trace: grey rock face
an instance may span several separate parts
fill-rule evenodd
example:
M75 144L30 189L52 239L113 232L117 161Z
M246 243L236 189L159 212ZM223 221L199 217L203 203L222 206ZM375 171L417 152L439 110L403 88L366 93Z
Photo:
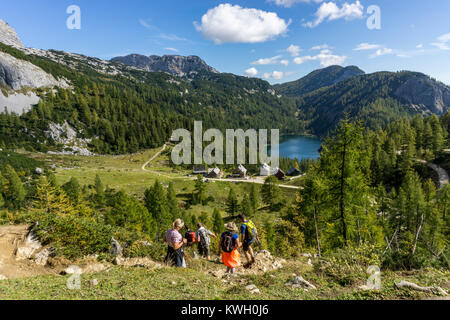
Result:
M19 90L25 87L34 88L59 86L60 84L52 75L48 74L40 68L27 61L19 60L8 54L0 52L0 84L8 86L15 90Z
M15 31L9 24L4 21L0 19L0 41L8 45L15 47L22 48L23 46L20 40Z
M420 106L424 106L433 113L440 115L444 114L450 107L450 88L442 83L436 81L425 75L418 75L404 82L396 91L395 95L404 100L410 104Z
M32 106L38 104L40 99L35 93L31 91L26 93L9 92L8 91L6 97L1 90L0 93L0 113L3 112L5 107L6 107L9 113L13 112L20 115L30 110Z
M187 56L187 57L176 55L169 55L159 56L153 55L148 57L143 55L136 54L132 54L127 56L113 58L112 61L117 61L129 66L133 66L140 69L150 72L166 72L172 75L180 77L187 76L203 71L218 73L218 71L205 63L202 59L197 56Z

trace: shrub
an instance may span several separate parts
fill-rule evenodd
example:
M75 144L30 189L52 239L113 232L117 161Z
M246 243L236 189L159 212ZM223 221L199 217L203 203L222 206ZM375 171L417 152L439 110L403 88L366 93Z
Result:
M330 253L317 263L314 264L314 270L319 273L322 273L334 279L341 285L351 285L362 279L367 279L368 275L367 272L367 268L372 265L380 266L381 265L379 252L374 245L366 244L359 246L350 246L346 248L339 249L332 253Z
M69 258L75 258L97 253L105 253L109 251L110 247L110 239L118 230L110 226L98 222L93 219L89 218L70 216L59 216L51 214L47 214L40 219L37 228L37 234L41 242L45 245L51 245L56 249L55 253L63 255Z

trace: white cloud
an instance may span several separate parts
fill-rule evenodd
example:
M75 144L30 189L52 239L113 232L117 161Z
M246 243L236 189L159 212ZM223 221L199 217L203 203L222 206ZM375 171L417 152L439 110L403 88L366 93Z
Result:
M297 3L308 3L312 2L319 3L323 1L324 0L269 0L269 2L272 2L279 6L285 7L288 8L293 7L291 6Z
M279 55L274 57L268 58L263 58L256 61L252 62L253 65L262 65L277 64L279 63L279 59L283 56Z
M163 48L166 50L174 52L179 52L179 50L175 48L173 48L167 47L169 48Z
M233 5L226 3L218 6L209 10L201 19L201 24L194 22L195 28L207 39L213 40L216 44L229 43L256 43L268 41L287 32L291 21L287 22L283 19L273 12L268 12L251 8L243 8L238 5Z
M436 39L439 41L430 44L440 49L441 50L450 50L449 41L450 43L450 33L442 35Z
M352 50L358 51L373 50L381 48L381 45L376 44L364 43L360 43L357 47Z
M289 65L289 61L287 60L281 60L280 63L285 66L288 66Z
M422 49L423 48L423 44L419 44L415 47L418 49Z
M314 56L308 56L298 57L293 60L294 63L298 64L302 64L308 61L320 61L320 65L323 67L327 67L333 65L340 65L344 64L344 63L347 58L347 56L341 56L333 54L330 50L322 50L320 53Z
M316 19L314 22L308 22L302 25L308 27L313 28L325 21L331 21L339 19L351 20L353 19L362 18L364 14L363 10L364 8L360 1L356 1L356 2L352 4L344 3L340 9L334 2L323 3L315 13Z
M152 25L151 25L148 23L143 19L139 19L139 24L144 27L150 30L158 30L158 28Z
M331 48L326 44L322 44L324 45L315 46L310 49L312 50L322 50Z
M174 34L169 34L161 33L159 36L159 38L166 40L173 41L188 41L188 39L180 37Z
M250 68L246 70L245 71L245 75L249 77L254 77L258 74L258 70L256 68L252 67L253 68Z
M278 71L274 71L270 73L264 73L263 76L264 79L269 79L280 80L292 74L291 72L284 72Z
M383 49L378 49L375 53L369 56L371 58L375 58L381 56L394 54L394 50L389 48L381 48Z
M299 56L299 54L301 50L300 46L297 46L292 44L285 50L288 52L294 57Z

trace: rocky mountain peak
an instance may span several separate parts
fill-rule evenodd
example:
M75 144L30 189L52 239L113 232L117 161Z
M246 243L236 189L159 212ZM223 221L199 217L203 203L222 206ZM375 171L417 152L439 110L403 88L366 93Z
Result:
M7 45L13 46L14 47L23 48L23 45L17 34L13 28L7 23L4 21L0 19L0 42L2 42Z
M191 56L169 55L159 56L155 55L147 56L136 54L131 54L126 56L113 58L112 61L117 61L129 66L131 66L150 72L166 72L172 75L181 77L186 76L203 71L218 73L218 71L210 66L198 56Z

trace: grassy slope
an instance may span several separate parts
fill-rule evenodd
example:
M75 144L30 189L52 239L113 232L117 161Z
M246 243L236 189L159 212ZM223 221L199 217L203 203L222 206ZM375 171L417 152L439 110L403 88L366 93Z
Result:
M0 281L0 299L120 299L146 299L153 300L158 299L181 300L191 299L208 300L225 299L229 300L252 299L287 300L332 299L424 299L432 296L414 291L394 289L394 281L405 280L413 281L422 285L436 285L443 286L448 285L449 273L445 274L434 270L423 270L414 272L394 273L382 273L382 291L363 291L356 289L360 285L365 284L366 279L362 278L358 284L353 286L342 286L326 276L316 275L305 262L304 258L299 261L290 261L287 266L280 270L272 271L260 276L252 275L247 275L225 282L205 272L209 269L224 268L215 262L197 261L188 261L189 268L185 269L167 268L156 270L148 270L140 268L130 268L114 267L109 271L82 276L81 290L69 290L66 286L68 276L44 276L15 280ZM317 290L306 291L285 286L286 282L293 278L293 273L300 274L307 280L317 286ZM247 283L256 285L262 293L255 296L244 289ZM98 279L98 285L94 286L89 283L93 279ZM245 284L238 282L242 280Z
M431 285L448 286L450 274L430 269L411 272L394 273L390 272L382 274L382 290L378 292L367 292L356 289L360 285L365 284L367 278L364 274L354 286L344 286L328 276L315 273L306 262L307 258L302 257L295 261L289 261L288 265L282 269L269 272L261 276L249 275L238 277L247 283L255 284L261 291L261 295L252 295L244 289L245 285L239 284L234 280L230 283L214 277L207 271L225 268L219 263L194 260L188 260L188 269L184 270L169 268L157 270L148 270L140 268L131 268L113 267L110 271L82 276L82 290L69 290L66 286L67 276L49 275L23 279L0 281L0 299L416 299L427 298L426 294L409 291L400 291L394 288L394 281L409 280L424 286ZM55 173L60 184L68 181L72 176L78 178L81 184L93 184L95 176L98 172L105 184L118 189L122 188L129 193L141 197L144 190L158 178L163 184L173 180L180 201L193 191L193 182L187 177L188 171L173 172L166 164L168 159L166 155L162 155L153 161L147 168L150 172L141 170L142 165L160 149L156 149L133 155L84 157L41 154L32 154L31 157L59 166ZM214 205L224 210L230 184L234 187L239 197L251 187L249 183L213 182L208 184L207 193L215 198ZM318 290L306 292L300 289L293 289L284 285L292 277L294 273L299 274L318 287ZM205 206L193 206L189 211L198 214L203 211L212 212L213 205ZM282 189L288 199L293 199L295 190ZM91 279L98 279L99 283L96 287L88 284ZM262 209L258 215L262 217L271 214ZM300 184L302 179L291 183ZM62 168L74 168L69 170Z

